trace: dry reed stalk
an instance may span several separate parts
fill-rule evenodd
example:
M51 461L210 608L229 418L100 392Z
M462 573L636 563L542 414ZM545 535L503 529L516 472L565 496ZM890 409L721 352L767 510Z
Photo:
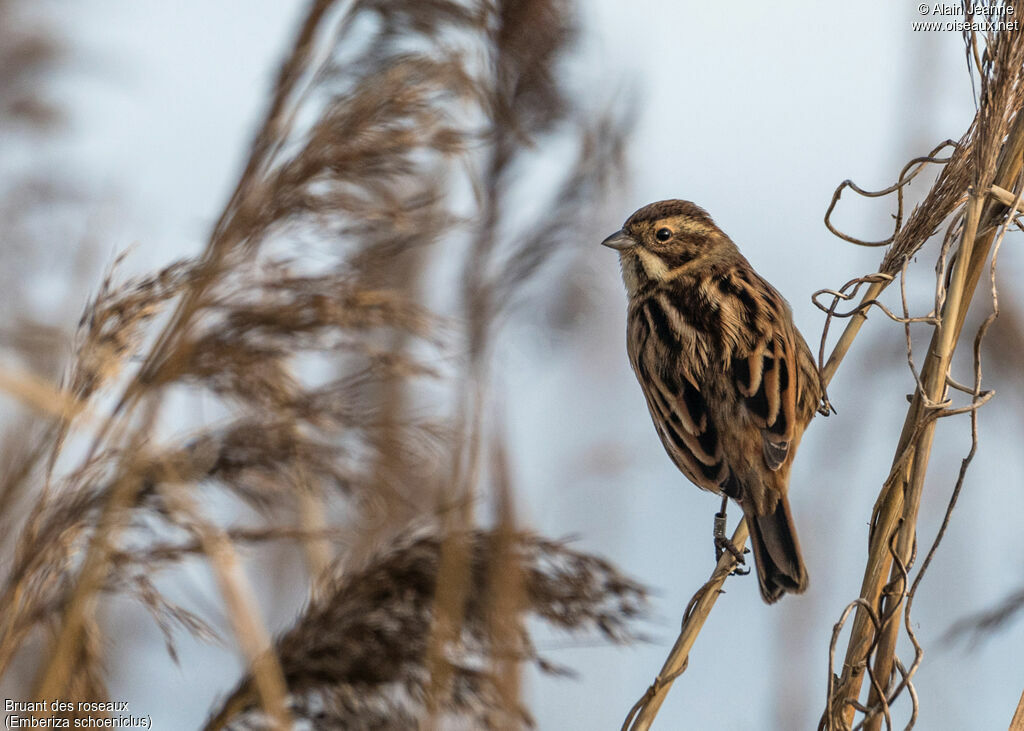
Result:
M861 597L876 606L888 576L889 582L905 583L903 575L910 560L925 468L936 421L926 415L925 402L938 404L944 401L947 386L946 375L973 290L995 233L984 234L976 241L969 233L977 230L982 201L974 195L969 208L963 253L954 272L953 284L942 318L944 326L933 339L922 374L926 385L926 394L917 393L910 407L891 476L879 498L873 519L869 555ZM859 607L848 649L844 672L836 691L836 700L848 704L858 694L865 670L863 658L877 640L865 612ZM882 659L873 675L884 683L889 676L899 622L899 609L906 586L887 597L883 616L888 617L878 657ZM852 721L854 706L844 705L844 718L836 728L847 728ZM889 571L894 559L889 542L901 525L898 542L894 549L900 566ZM1016 145L1024 142L1023 125L1018 124L1017 132L1013 137ZM872 688L872 701L879 702L879 685ZM868 728L877 728L882 718L876 715ZM1017 155L1014 173L1019 171L1020 159Z
M1005 202L985 194L994 186L1017 190L1024 148L1024 116L1017 113L1021 106L1019 78L1024 41L1018 32L1010 31L988 40L987 58L992 62L982 70L982 94L970 144L963 143L973 157L966 205L959 248L935 330L894 458L893 469L876 503L870 536L868 561L841 677L830 683L829 697L822 727L848 730L858 709L865 711L865 729L879 729L882 723L891 724L889 707L896 694L908 687L914 703L913 722L917 713L917 700L910 680L923 652L911 634L917 656L909 672L894 658L901 609L908 594L908 573L916 547L916 522L931 442L938 416L975 410L986 399L980 399L980 382L973 390L975 402L965 409L950 409L946 400L949 367L973 294L996 235L998 218L1005 215ZM856 701L866 670L872 681L867 706L859 706ZM904 677L893 692L889 691L892 673L897 666ZM939 267L940 287L945 272ZM883 587L892 587L883 598ZM868 667L874 653L874 669Z
M971 252L968 265L954 270L947 304L953 302L948 313L944 313L942 323L954 323L954 327L947 327L947 332L937 331L929 354L936 353L937 359L945 355L944 367L941 363L935 369L944 374L941 383L935 383L935 376L926 382L936 399L945 396L949 383L949 363L963 324L972 294L972 290L976 287L978 276L972 276L970 268L985 263L986 255L978 256ZM927 564L923 565L913 588L908 594L906 587L906 574L916 547L915 525L923 486L925 458L930 450L931 435L927 431L919 436L920 440L913 454L915 461L908 492L911 502L904 498L905 505L894 559L901 561L901 566L894 570L889 583L903 582L903 592L906 596L908 621L910 604L914 590ZM880 640L876 649L875 678L888 678L892 673L895 660L895 647L899 626L899 609L904 596L891 592L885 598L884 617L892 617L883 624ZM974 238L982 204L979 198L973 196L968 205L964 240L969 246L961 246L960 258L957 263L964 261L964 251L971 251L970 241L993 253L992 271L995 275L995 251L1006 232L1006 223L1000 226L994 243L995 233L985 238ZM868 706L888 706L888 700L882 698L883 687L873 684ZM1018 192L1007 214L1007 222L1016 216L1024 188L1018 180L1017 187ZM988 400L980 396L980 370L974 388L975 401L971 412L972 420L976 420L976 407ZM954 503L963 480L963 473L977 446L976 421L972 449L965 461L953 498ZM920 660L921 650L914 640L917 655L914 664L896 690L905 686ZM866 728L879 728L883 714L877 713L867 719ZM1013 154L1018 161L1015 167L1020 168L1020 157L1024 150L1024 145ZM947 338L935 347L935 340L942 334L947 334ZM927 361L922 375L927 379L930 374ZM925 426L933 434L936 419ZM983 324L976 343L983 335L988 324ZM1017 144L1024 144L1024 135L1017 131L1022 140ZM928 556L934 552L937 540Z
M1008 731L1024 731L1024 691L1022 694L1013 717L1010 724Z
M661 670L650 687L629 712L622 726L622 731L645 731L651 727L673 683L687 668L691 649L714 605L725 581L739 565L730 551L724 551L710 578L692 597L684 614L681 631ZM731 537L734 546L743 551L749 535L745 519L741 519Z
M333 549L326 535L329 529L324 514L324 504L317 486L305 476L305 471L300 468L296 480L296 485L298 496L300 523L303 529L310 537L302 542L307 564L308 572L313 579L311 592L314 596L320 589L320 584L326 576L333 561Z
M242 569L233 543L225 533L202 516L193 500L178 484L166 483L161 485L161 494L171 511L180 513L195 534L203 552L208 558L214 572L234 634L247 665L251 669L254 685L261 705L273 728L282 729L292 728L292 720L286 706L287 690L282 670L272 647L271 637L262 620L255 594Z
M33 409L52 416L61 417L78 410L80 403L73 395L53 387L50 383L31 374L0 368L0 390L4 391Z
M489 572L489 584L486 594L489 604L485 611L489 627L488 631L497 648L514 648L527 633L524 620L531 604L525 570L516 557L516 547L518 540L512 479L503 436L493 438L491 463L495 470L495 492L497 500L494 519L495 548ZM489 673L495 678L500 710L509 717L521 709L521 665L512 653L500 651L492 655Z
M90 628L95 626L96 596L107 577L109 554L118 529L117 514L133 502L140 487L140 482L129 472L116 479L102 508L95 531L89 541L87 551L63 612L58 630L35 682L33 692L33 698L65 698L76 673L89 668L79 668L79 662L87 642ZM141 449L141 439L137 436L129 446L133 455ZM51 717L58 711L50 705L44 717ZM153 413L150 409L145 421L151 421Z

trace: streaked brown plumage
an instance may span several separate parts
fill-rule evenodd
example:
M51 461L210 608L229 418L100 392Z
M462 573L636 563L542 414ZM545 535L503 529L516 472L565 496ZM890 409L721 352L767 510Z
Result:
M640 208L603 244L618 250L628 299L627 351L665 450L685 476L701 488L736 500L747 516L761 593L767 603L774 603L786 592L799 593L807 589L808 579L787 498L789 472L802 433L815 412L821 397L820 380L810 350L794 325L788 303L754 269L705 211L689 201L666 200Z

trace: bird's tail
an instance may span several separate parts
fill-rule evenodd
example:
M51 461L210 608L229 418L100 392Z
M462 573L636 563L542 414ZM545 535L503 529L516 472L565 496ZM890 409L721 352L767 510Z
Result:
M801 553L792 516L787 498L783 495L776 505L774 512L763 515L754 515L748 512L747 519L760 590L765 601L770 604L776 602L786 593L803 593L808 585L808 577Z

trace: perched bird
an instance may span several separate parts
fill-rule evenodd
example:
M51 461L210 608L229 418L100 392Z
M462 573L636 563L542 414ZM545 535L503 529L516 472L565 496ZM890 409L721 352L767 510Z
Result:
M785 592L802 593L809 583L787 497L789 473L801 436L821 401L821 381L809 348L794 325L790 308L778 291L757 274L732 241L701 207L684 200L667 200L645 206L628 218L622 228L602 243L618 251L628 298L627 351L662 443L677 467L696 485L723 497L722 511L716 516L716 547L742 556L724 535L724 514L728 497L740 504L747 519L761 593L767 604L777 601Z

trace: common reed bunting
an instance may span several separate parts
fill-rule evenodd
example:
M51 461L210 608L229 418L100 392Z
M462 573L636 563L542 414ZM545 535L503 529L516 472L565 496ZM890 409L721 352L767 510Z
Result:
M688 201L667 200L645 206L630 216L621 229L602 243L618 251L628 298L627 351L662 443L676 466L696 485L723 497L722 510L716 515L715 538L719 554L724 547L743 559L724 533L725 508L729 497L739 503L747 519L761 594L768 604L788 593L802 593L809 585L787 496L789 472L804 429L814 415L821 398L821 382L809 348L793 323L790 307L777 290L757 274L730 239L702 208Z

